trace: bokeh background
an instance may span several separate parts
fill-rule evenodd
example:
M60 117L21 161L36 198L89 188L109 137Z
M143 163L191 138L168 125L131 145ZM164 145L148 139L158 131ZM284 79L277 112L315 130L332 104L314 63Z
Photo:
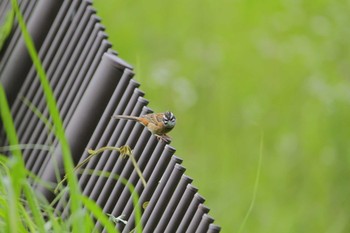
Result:
M245 0L183 0L171 1L153 0L141 1L119 0L102 0L93 2L115 50L135 68L135 79L140 82L152 109L156 111L173 110L179 122L171 134L177 155L184 159L183 165L187 168L186 174L194 178L194 184L206 199L205 204L211 208L210 214L215 218L215 223L222 226L222 232L238 232L252 199L260 152L260 144L263 142L261 174L255 204L242 232L328 232L350 232L350 82L350 0L331 1L269 0L263 1Z

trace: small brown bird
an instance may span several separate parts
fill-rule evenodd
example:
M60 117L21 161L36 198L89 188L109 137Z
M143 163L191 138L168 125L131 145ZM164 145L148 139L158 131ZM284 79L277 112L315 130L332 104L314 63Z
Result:
M166 133L167 133L173 129L176 123L176 119L173 113L168 111L164 113L152 113L144 115L139 117L122 115L114 115L113 118L118 119L124 119L136 121L142 124L153 134L159 139L161 139L166 142L169 143L171 139Z

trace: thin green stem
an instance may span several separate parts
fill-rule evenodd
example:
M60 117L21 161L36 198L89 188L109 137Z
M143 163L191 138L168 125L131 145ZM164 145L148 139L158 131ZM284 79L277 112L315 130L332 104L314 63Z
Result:
M0 147L0 152L3 152L17 150L40 150L49 151L53 151L53 147L51 146L36 144L17 144L19 145L14 145L4 146Z
M249 208L247 212L239 229L238 233L241 233L252 211L255 203L258 189L258 186L260 178L262 164L263 150L263 132L261 132L260 149L259 154L259 158L257 172L254 186L253 195Z
M50 122L40 111L29 99L25 97L21 97L21 101L39 118L43 123L44 121L45 126L49 129L50 132L54 133L54 128L52 124Z
M116 147L110 146L106 146L95 150L89 149L88 152L90 155L80 163L73 169L73 173L74 172L79 169L84 165L93 157L107 150L114 150L119 152L122 157L128 156L130 157L134 167L141 180L141 181L146 188L147 184L137 163L132 153L131 147L127 146ZM59 188L67 178L67 173L62 180L58 183L53 193L57 193Z
M141 217L142 213L140 205L138 204L139 200L139 196L134 187L132 184L130 184L128 180L122 177L120 177L116 174L112 174L111 172L94 170L90 169L86 169L82 170L81 169L77 170L77 173L81 174L85 172L90 175L102 176L107 178L111 177L113 179L118 180L129 189L132 199L134 207L135 218L135 222L136 230L130 231L133 232L142 232L142 228Z

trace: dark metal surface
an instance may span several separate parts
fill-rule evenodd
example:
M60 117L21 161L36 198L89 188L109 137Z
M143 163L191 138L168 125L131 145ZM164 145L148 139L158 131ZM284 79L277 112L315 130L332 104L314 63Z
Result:
M80 163L89 156L87 149L95 149L107 146L119 147L125 145L130 146L147 185L143 184L131 160L120 156L119 151L105 151L87 162L77 176L83 194L96 201L105 213L127 221L116 223L116 228L125 233L132 231L135 227L135 208L131 191L125 184L124 180L134 187L134 191L139 197L138 204L143 212L140 221L145 232L220 232L221 228L213 223L214 219L208 214L209 208L204 205L204 198L198 194L198 189L192 185L192 179L184 174L186 169L181 165L182 159L174 155L176 149L157 139L142 125L132 121L111 119L113 115L123 114L136 116L152 112L147 106L148 102L139 88L140 84L133 79L133 68L119 57L117 52L113 51L98 17L90 1L66 0L18 1L55 96L75 164ZM57 173L63 178L64 172L61 148L50 127L51 122L45 99L37 73L29 56L16 21L15 20L11 34L0 53L0 80L9 99L16 129L21 144L29 145L45 145L50 148L44 150L28 149L23 150L24 160L27 168L43 180L57 183ZM66 204L70 202L69 195L63 195L55 206L57 214L65 216L70 213ZM38 184L32 183L38 193L50 200L54 199L54 193ZM4 20L3 16L10 8L9 0L0 1L0 23ZM8 143L0 123L0 148ZM106 172L107 176L95 175L90 171L99 171ZM104 231L100 223L96 221L96 229ZM41 113L41 120L33 108ZM48 123L44 122L43 118L47 119Z

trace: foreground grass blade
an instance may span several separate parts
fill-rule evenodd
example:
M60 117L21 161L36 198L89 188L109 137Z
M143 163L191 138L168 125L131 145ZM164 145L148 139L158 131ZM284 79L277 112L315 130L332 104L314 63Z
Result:
M19 144L18 139L14 125L7 99L5 92L1 83L0 84L0 114L3 124L8 140L10 145L17 145ZM14 148L12 152L15 156L22 158L21 152L19 148Z
M19 202L20 198L18 193L15 192L21 191L21 184L23 179L18 177L18 175L14 172L12 172L14 168L18 168L19 161L16 156L9 157L0 156L0 172L1 176L0 183L0 189L1 217L0 222L3 226L1 230L5 232L24 232L24 228L22 220L20 222L21 216L21 206ZM23 174L20 170L18 174Z
M36 227L38 228L38 232L40 232L45 233L45 222L43 218L42 214L40 211L40 207L38 201L35 197L35 195L31 187L27 182L23 184L23 192L26 199L29 207L33 216Z
M114 227L112 223L110 222L108 218L103 211L95 202L84 196L81 197L84 205L96 218L105 228L107 232L111 233L118 232Z
M55 98L52 90L47 79L46 75L39 58L33 42L31 37L27 29L21 13L19 9L18 4L16 0L11 0L12 5L26 45L30 56L32 59L40 80L42 86L49 111L51 117L55 128L54 132L60 143L62 149L64 166L66 171L68 181L68 185L70 189L70 196L72 201L70 202L71 214L77 213L81 210L82 204L80 198L80 191L78 185L77 179L73 173L73 163L70 148L67 139L66 139L62 121L60 117ZM84 216L77 216L73 223L72 230L74 232L84 232Z
M9 10L6 15L4 24L0 27L0 52L6 40L7 39L11 32L12 26L13 28L14 16L14 12L11 8L10 12Z
M19 212L17 202L19 199L21 191L21 184L25 178L25 170L24 163L22 159L21 151L18 149L14 149L12 152L14 156L11 159L12 170L17 172L8 173L8 175L2 179L2 184L5 190L6 190L7 198L5 197L7 201L6 206L9 208L3 212L7 213L7 222L10 232L18 232L22 225L22 224L16 222L16 219L19 219ZM0 84L0 115L3 123L4 129L8 139L10 145L15 145L19 144L18 139L14 125L9 106L7 100L5 92L1 83Z
M80 169L76 172L83 174L81 173L85 172L90 175L102 176L107 178L111 178L119 181L129 189L134 207L135 221L136 231L131 231L133 232L137 232L141 233L142 231L141 217L142 213L140 204L139 203L139 196L137 192L135 191L135 187L126 179L116 174L110 173L112 172L94 170L88 169ZM98 218L99 212L96 212L92 211L96 218Z

